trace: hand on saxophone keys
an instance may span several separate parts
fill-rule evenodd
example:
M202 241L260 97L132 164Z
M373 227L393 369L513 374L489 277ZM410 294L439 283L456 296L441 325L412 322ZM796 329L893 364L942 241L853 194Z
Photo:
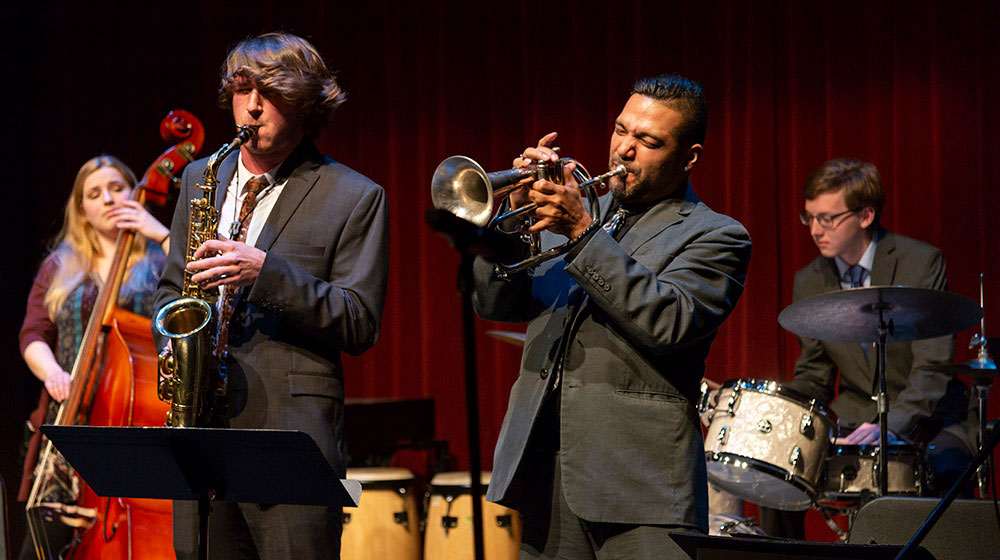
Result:
M249 245L223 238L206 241L195 252L195 259L187 264L186 269L194 273L191 279L203 289L211 289L223 285L247 286L253 284L259 274L266 255L265 251Z

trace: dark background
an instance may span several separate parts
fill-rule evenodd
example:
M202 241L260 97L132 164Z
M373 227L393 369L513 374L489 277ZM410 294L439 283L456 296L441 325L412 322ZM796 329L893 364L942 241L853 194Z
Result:
M336 70L349 98L318 142L324 152L368 175L387 189L391 218L390 280L381 341L361 358L347 360L347 391L351 397L434 397L438 437L449 440L457 468L467 468L459 311L454 285L457 255L423 223L433 168L448 155L467 154L491 170L508 168L514 155L549 131L558 130L561 150L598 171L605 165L611 126L635 78L671 70L703 82L711 111L705 156L691 178L700 197L716 210L734 216L747 226L755 243L746 293L714 344L707 375L717 380L739 377L787 378L798 349L794 338L776 324L777 313L791 302L792 275L817 254L805 228L797 224L801 186L810 172L831 157L854 156L879 166L889 200L883 222L888 228L942 247L947 259L952 291L978 300L978 275L986 274L987 318L1000 313L1000 265L995 258L997 235L989 224L1000 201L996 160L1000 58L994 42L1000 28L1000 4L985 1L815 2L780 1L628 2L272 2L248 0L240 3L18 3L6 9L3 164L7 179L2 231L4 263L0 356L6 366L0 400L0 472L11 490L18 484L20 428L40 389L20 358L16 341L28 289L61 215L76 170L88 158L103 152L118 155L140 174L166 146L158 137L158 123L169 109L185 108L201 118L207 129L206 155L233 136L231 117L216 107L218 68L230 46L246 36L282 28L310 39ZM478 322L483 457L487 469L519 361L519 350L481 334L489 328L524 328ZM968 332L960 333L958 359L969 359ZM20 506L9 500L16 537L20 534ZM167 219L174 200L157 214Z

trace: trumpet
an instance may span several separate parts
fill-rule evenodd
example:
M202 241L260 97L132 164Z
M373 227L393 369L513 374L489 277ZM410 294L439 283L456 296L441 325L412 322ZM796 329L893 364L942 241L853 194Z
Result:
M482 227L494 228L505 233L515 233L503 227L513 218L531 213L537 208L537 204L531 203L512 210L494 213L496 206L495 201L507 198L523 179L546 180L563 185L563 172L565 165L571 162L576 164L572 174L579 184L579 188L585 192L589 203L589 212L596 224L601 212L597 191L598 185L602 186L611 177L624 175L627 171L622 164L601 175L592 177L583 165L571 158L562 158L556 161L541 161L528 166L487 173L479 163L465 156L457 155L446 159L439 164L433 176L431 185L432 203L435 208L446 210L459 217ZM524 260L511 264L497 263L497 270L502 276L532 268L545 261L568 252L580 239L572 239L563 244L542 252L539 234L522 235L522 239L528 244L529 256ZM509 200L504 200L501 209L509 204Z

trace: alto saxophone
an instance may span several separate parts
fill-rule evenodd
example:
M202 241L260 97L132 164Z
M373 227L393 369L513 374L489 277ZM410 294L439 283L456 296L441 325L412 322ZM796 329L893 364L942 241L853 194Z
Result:
M158 333L171 342L158 356L158 398L170 404L165 424L172 427L194 427L206 425L212 414L215 399L226 394L226 373L223 359L226 349L226 341L218 340L217 316L214 311L219 292L214 289L206 290L191 280L192 274L185 266L181 298L170 302L159 310L153 322ZM195 252L205 241L217 238L218 212L216 208L217 174L223 161L256 134L258 126L241 126L236 137L210 157L204 171L201 183L196 186L203 191L203 197L191 199L185 261L185 265L195 260Z

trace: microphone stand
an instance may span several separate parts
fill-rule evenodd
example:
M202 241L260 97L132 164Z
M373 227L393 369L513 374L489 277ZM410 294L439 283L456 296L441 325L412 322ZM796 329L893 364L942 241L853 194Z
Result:
M519 255L521 250L520 243L507 236L464 220L445 210L429 209L424 218L433 229L443 234L461 255L456 284L462 300L462 313L468 440L469 445L475 560L484 560L483 516L482 509L483 495L481 477L481 450L477 367L475 337L475 319L472 301L472 294L474 285L473 264L477 255L490 259L506 260L510 257Z

